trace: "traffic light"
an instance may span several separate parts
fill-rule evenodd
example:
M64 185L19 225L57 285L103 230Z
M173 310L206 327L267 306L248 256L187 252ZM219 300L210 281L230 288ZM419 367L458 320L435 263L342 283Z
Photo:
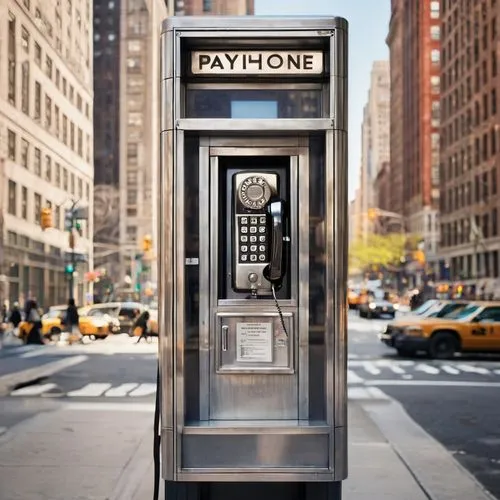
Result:
M145 253L151 251L152 249L152 239L151 235L145 235L143 238L142 244L142 248Z
M74 268L73 264L69 263L65 265L65 273L68 274L73 274L74 270Z
M40 223L42 230L45 230L53 227L52 216L52 209L47 207L41 210L40 219Z
M377 208L369 208L368 211L368 218L370 221L374 221L377 218L378 212Z

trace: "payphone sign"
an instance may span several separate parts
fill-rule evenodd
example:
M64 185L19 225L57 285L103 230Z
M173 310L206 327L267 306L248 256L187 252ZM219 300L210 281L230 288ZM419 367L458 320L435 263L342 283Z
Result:
M191 70L194 75L211 75L215 74L232 76L241 75L266 75L270 74L289 75L320 75L324 72L323 55L321 51L196 51L191 54Z

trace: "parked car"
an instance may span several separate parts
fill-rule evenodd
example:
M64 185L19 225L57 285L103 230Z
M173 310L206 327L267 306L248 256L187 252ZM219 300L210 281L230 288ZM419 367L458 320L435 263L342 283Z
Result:
M457 310L442 318L425 318L414 324L410 324L386 337L382 336L381 340L397 350L400 355L410 356L419 351L426 352L431 358L442 359L448 359L458 352L500 352L500 302L474 302L461 309Z

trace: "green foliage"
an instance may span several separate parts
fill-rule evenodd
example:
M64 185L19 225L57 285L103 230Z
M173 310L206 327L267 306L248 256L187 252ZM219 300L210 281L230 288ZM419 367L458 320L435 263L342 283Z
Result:
M366 240L360 239L354 242L349 249L349 265L350 269L365 270L375 266L380 267L395 266L400 265L402 256L404 258L408 252L416 249L420 239L415 235L407 235L399 233L393 233L388 235L370 234L367 236Z

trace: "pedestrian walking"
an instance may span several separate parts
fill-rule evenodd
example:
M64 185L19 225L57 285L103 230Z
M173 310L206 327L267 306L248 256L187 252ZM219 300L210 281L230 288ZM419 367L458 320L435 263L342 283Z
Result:
M38 312L38 308L37 304L35 300L28 300L26 306L25 315L26 313L26 321L28 324L28 330L26 342L28 344L34 344L43 345L44 343L42 338L41 333L42 324L40 316Z
M136 320L134 324L133 329L134 335L136 335L136 332L140 332L137 342L138 343L144 338L147 343L148 339L148 321L150 316L148 311L144 311Z
M69 342L72 343L75 341L80 341L81 333L79 327L79 314L74 299L71 297L68 301L68 305L64 319L64 323L67 332L69 336Z

